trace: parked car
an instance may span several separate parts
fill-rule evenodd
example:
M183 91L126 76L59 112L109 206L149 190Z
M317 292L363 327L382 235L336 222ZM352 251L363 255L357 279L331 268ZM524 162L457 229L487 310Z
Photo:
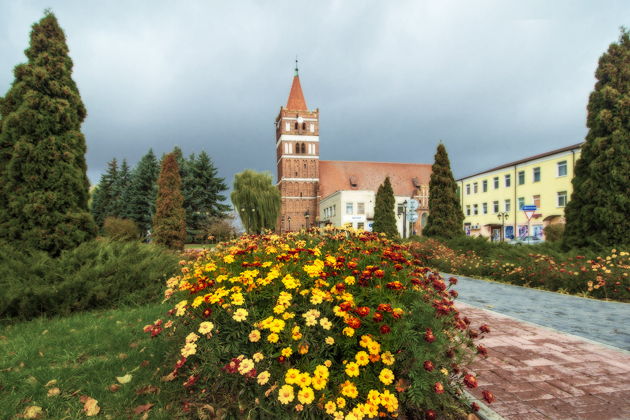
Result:
M532 245L539 244L544 242L544 239L534 236L523 236L521 237L515 238L506 242L509 244L514 245Z

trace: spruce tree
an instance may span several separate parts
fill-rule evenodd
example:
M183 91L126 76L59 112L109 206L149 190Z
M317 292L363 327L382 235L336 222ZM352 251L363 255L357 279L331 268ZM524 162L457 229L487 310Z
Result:
M395 198L389 177L386 177L384 183L379 186L375 199L374 222L372 228L373 232L382 232L391 238L397 238L399 234L396 224L395 207Z
M81 131L81 125L86 116L86 110L72 76L73 63L69 56L65 36L55 16L47 10L44 17L32 27L29 47L25 52L28 62L14 67L15 79L6 95L0 102L0 208L0 236L19 245L46 251L52 255L56 255L94 237L97 228L88 209L89 187L85 163L86 143Z
M184 204L186 211L186 223L188 228L194 230L199 230L204 228L210 219L221 219L226 217L231 207L222 203L226 198L222 193L227 190L227 186L222 178L218 176L218 172L211 159L204 150L197 156L191 155L187 161L187 166L186 177L183 183Z
M589 130L581 150L581 155L575 166L571 199L565 208L566 226L563 241L564 248L579 247L607 247L630 244L630 34L627 29L622 28L618 43L612 43L599 60L599 64L595 74L597 80L594 91L590 94L586 124Z
M457 193L457 185L454 179L451 171L449 158L444 145L440 142L437 149L430 179L429 192L429 214L427 223L423 230L423 235L428 236L445 238L449 239L454 237L463 235L463 224L464 216Z
M118 218L125 218L128 204L125 200L131 181L131 176L130 169L125 158L122 163L118 172L116 180L112 186L112 195L113 199L109 215Z
M155 212L155 204L157 189L156 183L159 171L157 160L151 148L148 153L142 158L132 172L129 186L123 196L126 204L125 213L121 216L135 221L141 231L142 235L146 236L151 227L153 216Z
M102 228L104 220L108 217L114 216L113 211L115 200L115 186L119 179L119 171L117 161L115 158L108 162L108 170L102 175L97 188L94 193L91 212L97 225Z
M183 206L183 197L181 191L181 179L175 153L170 153L163 159L159 176L155 215L153 219L153 229L155 242L174 249L183 249L186 236L185 221L185 214Z

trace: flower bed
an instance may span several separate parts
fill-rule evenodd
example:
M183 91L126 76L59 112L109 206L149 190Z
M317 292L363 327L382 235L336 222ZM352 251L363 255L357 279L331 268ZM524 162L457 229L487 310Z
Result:
M438 240L430 240L410 244L413 255L425 265L441 271L472 276L480 276L499 281L530 287L538 287L553 291L557 291L597 298L624 301L630 301L630 253L612 249L609 256L588 258L580 255L560 257L555 257L538 253L523 253L519 256L499 260L495 258L479 256L476 252L454 250Z
M470 329L468 319L460 317L453 305L451 285L411 259L408 249L374 234L326 229L297 234L248 237L218 246L214 251L202 253L194 262L183 262L182 274L167 281L166 298L176 302L167 319L145 326L145 332L171 340L179 355L163 380L179 380L187 390L186 407L241 418L333 418L337 419L386 418L455 418L477 408L468 406L458 398L463 388L478 386L475 377L464 368L477 353L485 354L485 348L474 344L472 339L489 330L484 324L479 332Z

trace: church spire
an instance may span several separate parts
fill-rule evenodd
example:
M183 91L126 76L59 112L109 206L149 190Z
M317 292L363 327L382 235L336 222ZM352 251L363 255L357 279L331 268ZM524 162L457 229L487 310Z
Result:
M296 56L296 63L295 72L292 85L287 103L286 109L293 111L308 111L302 90L299 78L298 69L298 61Z

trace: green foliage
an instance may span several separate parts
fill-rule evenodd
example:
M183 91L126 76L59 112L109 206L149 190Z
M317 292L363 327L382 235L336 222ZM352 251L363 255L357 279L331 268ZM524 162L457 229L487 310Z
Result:
M211 238L210 241L215 242L227 241L232 239L236 237L237 235L233 225L232 224L232 218L210 218L207 222L207 224L204 230L206 238Z
M170 153L164 157L158 182L158 188L156 204L156 211L153 221L154 238L157 243L173 249L183 249L186 237L185 212L183 206L183 197L181 191L181 181L176 154Z
M177 270L179 257L159 247L135 242L120 242L104 240L96 240L84 243L72 250L65 251L58 257L54 258L41 251L26 251L0 242L0 288L3 292L0 296L0 318L29 319L44 315L66 315L72 312L103 308L110 308L126 304L134 305L140 303L159 300L161 296L161 282Z
M119 181L119 173L117 161L115 158L108 162L108 170L102 175L98 185L94 191L91 211L95 221L99 227L103 227L104 220L108 217L114 215L113 211L116 200L116 195L115 186Z
M247 232L259 234L265 229L274 230L276 225L280 208L280 191L273 185L271 174L267 173L259 173L249 169L235 175L233 192L231 194L231 200Z
M156 183L159 172L158 162L151 148L148 153L142 158L132 172L129 186L123 196L123 200L127 205L123 217L135 221L144 237L151 228L153 216L155 213L155 203L157 191Z
M622 28L618 43L611 44L607 52L600 57L598 67L595 74L597 81L589 99L587 121L588 133L582 147L580 159L576 162L572 196L565 210L566 226L563 242L566 248L574 247L615 246L630 244L630 140L630 34L627 29Z
M119 240L126 241L139 239L140 235L140 232L135 222L129 219L124 219L112 217L107 217L104 222L103 227L104 235L114 240Z
M182 192L184 196L184 205L186 212L186 225L188 230L202 230L209 221L219 219L226 217L230 207L222 203L226 198L223 192L227 190L227 186L224 182L224 178L218 177L218 171L211 159L204 150L196 157L193 153L186 162L186 171L182 186Z
M167 343L158 342L142 332L143 326L163 314L168 309L160 304L151 304L146 306L75 314L67 317L50 319L44 318L3 326L0 344L0 369L3 389L0 393L0 412L5 419L24 418L23 413L28 406L42 406L45 419L71 419L86 418L79 395L85 395L96 399L102 411L96 418L139 418L132 412L136 406L147 404L154 404L150 411L150 420L169 420L183 418L184 414L181 409L181 388L173 382L160 382L162 372L155 369L170 359ZM116 377L132 374L132 380L114 392L109 387L117 382ZM48 391L57 387L62 394L56 396L47 396ZM160 381L157 387L146 387ZM52 379L57 382L48 384Z
M552 224L545 227L544 230L545 240L549 242L557 242L561 241L565 230L565 224L561 223Z
M81 125L86 116L86 110L72 76L73 63L69 56L64 33L53 14L47 11L44 17L33 26L30 38L30 46L25 52L28 62L14 67L15 80L0 105L0 237L27 247L44 251L56 255L94 237L97 228L88 210L88 181L85 162L86 142L81 130Z
M423 230L423 235L433 237L451 238L464 235L463 230L463 225L464 215L462 211L457 193L457 185L454 179L451 171L449 158L444 145L440 142L437 149L430 179L429 194L429 214L427 223Z
M386 178L383 183L378 188L375 200L374 221L372 228L373 232L381 232L386 234L390 238L397 238L399 235L396 224L395 209L395 200L393 191L389 177Z

